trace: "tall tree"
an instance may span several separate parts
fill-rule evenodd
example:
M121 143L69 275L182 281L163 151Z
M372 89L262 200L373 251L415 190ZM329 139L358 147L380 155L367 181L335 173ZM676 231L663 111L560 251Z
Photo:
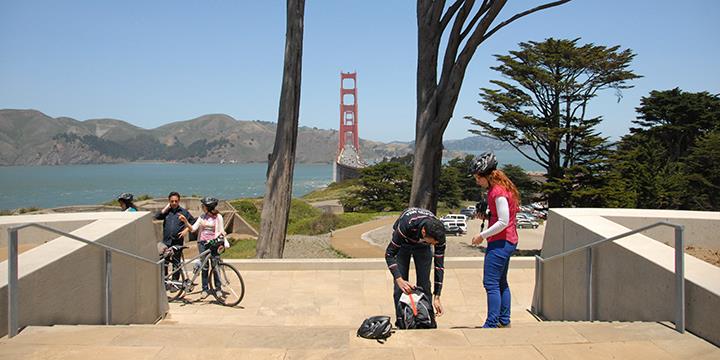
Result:
M404 209L409 199L411 169L409 165L402 162L409 159L406 157L402 158L394 158L389 161L385 161L362 169L358 184L359 188L351 192L340 200L345 208L352 211L395 211Z
M540 184L531 178L523 168L519 166L511 164L506 164L501 168L506 175L513 183L517 188L521 196L521 202L526 204L532 202L535 198L536 194L540 191Z
M649 96L641 98L641 105L637 108L638 116L634 123L640 127L630 129L630 134L623 137L612 157L613 175L619 179L626 197L631 200L626 206L641 208L708 210L718 210L720 205L717 194L720 187L717 162L719 155L717 147L720 130L720 96L702 92L696 93L684 92L676 88L671 90L661 91L651 91Z
M448 7L445 0L417 0L418 43L416 128L415 145L415 157L410 205L426 208L432 211L436 210L438 198L437 193L441 169L442 137L453 114L468 64L481 44L499 30L516 20L532 13L569 2L570 0L553 1L519 13L496 25L492 26L499 13L506 4L508 0L484 0L478 5L475 0L454 0ZM441 43L445 44L441 67L438 66L441 49Z
M461 188L462 178L467 176L465 171L461 171L455 167L448 164L442 166L438 192L439 192L439 196L438 200L445 203L445 206L449 208L456 208L460 207L463 193Z
M468 176L471 165L474 161L475 155L467 155L464 157L460 157L454 158L448 161L447 166L456 168L460 177L458 180L462 193L461 198L464 200L468 200L476 202L481 200L483 193L482 189L476 183L474 177Z
M490 81L500 89L481 88L480 102L487 111L496 116L492 122L468 117L481 130L470 130L474 133L492 137L508 143L527 158L545 168L547 179L544 189L550 207L556 207L572 205L571 191L582 184L583 173L588 174L606 160L609 144L595 129L603 118L587 116L588 105L598 92L607 89L614 89L620 99L620 90L630 88L627 81L640 77L627 68L635 55L628 49L620 51L619 46L608 47L591 44L577 46L578 40L558 40L550 38L542 42L520 43L520 51L511 51L509 55L495 55L501 64L492 68L515 83L496 80Z
M287 0L286 27L286 37L282 86L279 104L278 123L273 151L269 157L266 187L261 217L261 226L256 248L256 258L282 258L288 222L292 192L293 175L297 140L300 99L304 18L304 0Z

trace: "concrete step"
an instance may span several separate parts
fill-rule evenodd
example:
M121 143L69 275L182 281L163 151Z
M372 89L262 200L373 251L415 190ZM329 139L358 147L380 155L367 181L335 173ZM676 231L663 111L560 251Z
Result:
M505 329L456 328L428 330L397 331L383 344L354 336L356 328L337 326L234 326L229 324L215 325L155 325L27 327L16 338L0 340L0 359L42 358L125 358L172 359L209 355L221 358L360 358L396 356L419 359L455 358L572 359L576 358L679 359L683 358L704 359L720 359L720 349L688 333L680 334L664 323L544 322L540 323L524 323Z

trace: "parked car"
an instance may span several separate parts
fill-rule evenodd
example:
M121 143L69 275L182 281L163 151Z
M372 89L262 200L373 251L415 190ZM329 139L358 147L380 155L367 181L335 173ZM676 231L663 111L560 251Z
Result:
M475 216L475 209L470 209L469 207L460 210L460 214L467 216L467 218L474 218Z
M516 215L516 219L524 219L532 221L536 221L537 219L537 217L536 217L530 213L526 212L518 212Z
M462 232L462 233L466 233L467 231L467 225L465 221L466 220L458 219L441 219L446 230L446 233L450 228L454 227L458 227Z
M467 221L468 217L466 215L462 214L447 214L441 218L441 221L450 220L462 220L463 222Z
M530 228L534 229L539 227L539 223L535 221L527 219L521 218L523 219L517 219L516 222L516 227L519 228Z
M447 226L446 224L445 229L446 235L455 235L460 236L464 234L466 232L464 231L463 231L461 227L454 225Z

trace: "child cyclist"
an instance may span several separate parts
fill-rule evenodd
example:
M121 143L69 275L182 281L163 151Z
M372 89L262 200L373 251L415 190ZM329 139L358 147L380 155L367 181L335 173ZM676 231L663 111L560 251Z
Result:
M198 242L198 252L201 253L209 249L208 243L212 240L216 239L221 236L225 236L223 217L216 208L218 204L218 200L211 197L206 197L201 200L202 207L204 213L191 225L185 217L180 214L179 219L184 222L186 226L181 237L188 231L194 232L199 230L197 244ZM202 270L202 290L203 288L202 299L209 297L208 270L208 263L206 262ZM215 290L220 291L221 286L219 277L215 273Z
M511 294L507 279L510 258L518 243L518 234L516 228L516 214L518 210L520 196L516 187L501 170L497 169L497 159L493 153L485 153L475 158L470 170L471 174L475 179L477 184L488 191L487 199L489 214L488 228L473 238L472 245L478 245L487 239L487 250L484 261L483 284L486 290L488 307L487 318L483 326L487 328L506 327L510 325Z

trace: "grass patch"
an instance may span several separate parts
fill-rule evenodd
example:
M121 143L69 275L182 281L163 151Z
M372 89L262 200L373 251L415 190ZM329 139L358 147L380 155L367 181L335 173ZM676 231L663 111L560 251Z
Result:
M255 258L256 252L256 245L257 241L254 239L239 239L231 241L232 244L230 248L226 249L222 256L223 258L234 259L248 259Z
M299 227L304 228L308 226L304 224L312 219L318 218L321 215L321 211L314 208L305 201L298 199L292 199L291 204L287 234L307 234L306 232L295 230ZM256 199L238 199L229 202L247 222L257 230L260 230L262 207L262 198Z
M399 215L400 212L345 213L338 215L325 213L313 207L306 201L302 199L292 199L287 232L288 235L316 235L329 233L330 231L354 225L372 220L380 216ZM238 199L229 202L247 222L259 231L260 227L262 207L262 199Z
M303 196L301 199L312 202L329 200L340 199L351 191L359 188L358 182L357 178L340 182L334 182L328 185L327 187L313 191Z
M0 210L0 216L6 216L23 214L40 210L42 209L38 207L30 207L28 208L20 208L12 210L13 209L7 210Z
M329 248L337 257L338 258L348 259L351 258L351 257L344 253L338 250L331 246Z
M399 215L399 212L374 212L372 213L345 213L337 215L336 214L324 213L315 216L302 219L293 224L293 226L288 228L288 234L311 235L328 234L331 230L335 230L370 221L380 216Z
M260 217L261 213L260 209L261 207L262 199L240 199L236 200L230 201L230 203L236 210L240 216L244 219L254 228L259 231L260 225Z

